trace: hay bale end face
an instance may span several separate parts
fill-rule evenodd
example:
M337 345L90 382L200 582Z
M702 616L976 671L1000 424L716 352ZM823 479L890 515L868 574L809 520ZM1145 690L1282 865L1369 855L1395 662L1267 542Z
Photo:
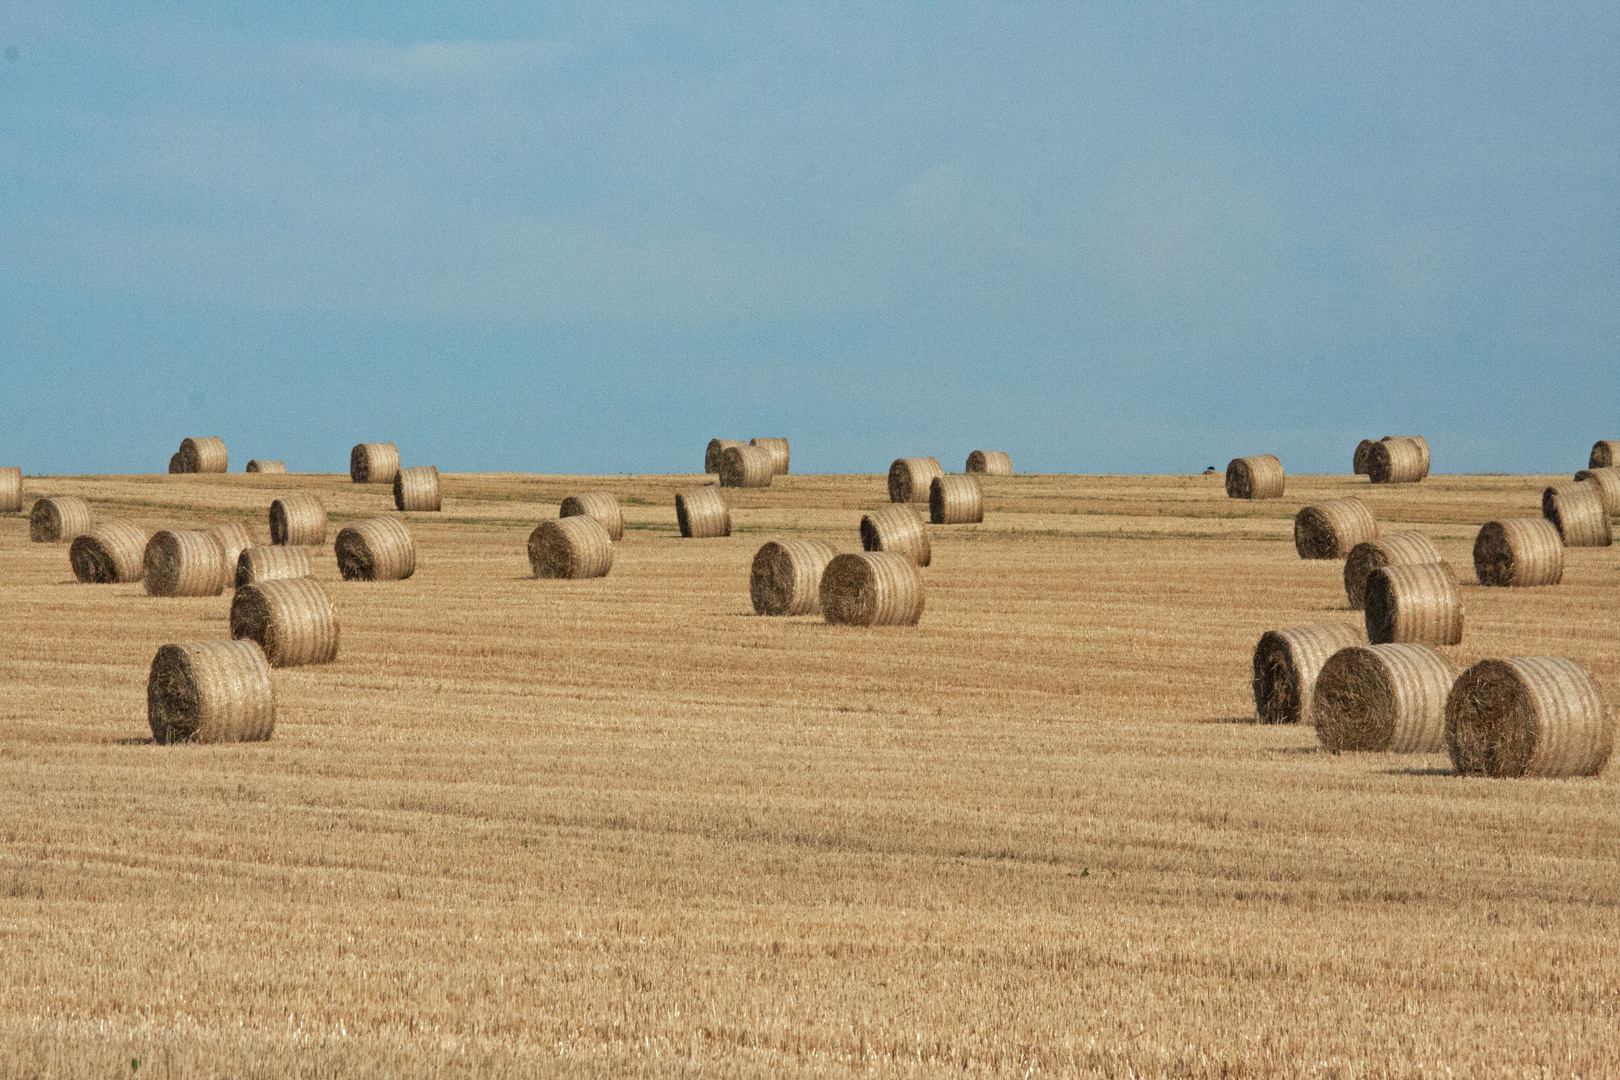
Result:
M146 546L143 558L144 570L143 579L148 595L164 597L218 596L223 592L228 579L222 547L214 536L204 530L163 530L153 535Z
M1307 560L1345 558L1356 545L1377 539L1380 530L1372 512L1360 498L1351 496L1306 506L1297 513L1294 524L1294 539L1298 556Z
M239 522L213 525L204 530L214 537L221 548L223 556L223 563L228 583L233 580L239 557L243 551L256 545L256 541L246 524Z
M975 450L969 454L965 467L965 472L990 475L1014 475L1010 455L1005 452Z
M161 646L151 666L148 685L148 714L150 727L159 745L189 742L222 743L269 740L275 725L275 705L269 665L259 644L251 641L211 641Z
M731 532L731 520L729 510L717 488L708 486L675 495L675 507L681 536L687 538L709 538L728 537Z
M396 508L403 512L436 512L442 509L439 487L439 475L436 466L422 466L400 469L394 477L393 489Z
M1333 654L1323 666L1315 683L1313 706L1317 735L1324 746L1333 751L1428 753L1445 750L1445 707L1456 673L1448 659L1432 647L1416 644L1385 644L1345 648Z
M180 472L188 474L213 473L226 473L228 469L228 454L224 439L217 437L184 438L177 454Z
M825 569L837 553L830 544L811 538L767 542L758 550L752 564L750 583L751 600L756 614L772 616L812 615L821 613L820 582Z
M1589 469L1596 469L1620 465L1620 440L1601 440L1595 443L1589 457Z
M1353 456L1353 474L1358 475L1366 475L1368 471L1368 459L1372 448L1378 440L1364 439L1358 443Z
M1606 510L1611 519L1620 516L1620 467L1602 467L1580 471L1574 475L1574 482L1590 482L1597 486Z
M1252 687L1258 717L1261 723L1274 724L1315 723L1312 706L1316 677L1329 657L1341 649L1364 644L1366 640L1361 628L1348 624L1329 624L1268 631L1261 636L1254 651Z
M1421 481L1427 474L1426 444L1421 445L1414 437L1386 437L1373 446L1367 456L1367 474L1371 482L1376 484L1397 483L1413 483Z
M22 511L23 499L22 470L17 466L0 467L0 513L18 513Z
M624 525L621 508L612 492L598 491L569 496L561 502L559 517L564 518L579 516L590 516L606 529L611 540L616 541L622 540L624 533Z
M927 502L933 479L944 475L938 460L933 457L896 459L891 465L888 475L888 488L890 501L896 503Z
M248 462L245 469L245 473L268 474L286 474L287 470L283 462L254 459Z
M1364 595L1365 620L1368 639L1372 644L1406 643L1439 646L1460 644L1462 638L1465 612L1461 596L1448 567L1441 562L1421 565L1387 566L1369 573Z
M984 517L982 487L977 477L972 475L954 475L935 477L930 486L929 501L931 522L938 525L981 523Z
M359 443L351 449L350 469L351 481L355 483L375 483L392 484L400 468L400 456L396 446L393 442Z
M314 494L296 494L282 497L273 501L268 512L272 545L315 546L325 543L327 532L327 516L323 501Z
M1532 587L1558 584L1561 580L1563 565L1563 542L1555 526L1546 519L1502 519L1486 523L1477 535L1473 550L1473 558L1478 582L1483 585L1505 587Z
M231 637L258 642L271 666L281 667L329 663L337 657L339 639L339 625L333 606L324 589L310 577L267 580L237 588L230 610Z
M335 553L340 573L344 580L377 581L394 581L408 579L415 573L416 561L414 541L402 521L390 517L377 517L353 523L338 532L335 544Z
M869 552L891 552L910 558L916 565L926 567L931 563L931 538L918 513L908 504L896 504L866 513L860 521L860 533L863 549Z
M183 474L185 470L183 467L181 455L177 452L171 456L168 465L168 474L173 475Z
M704 472L708 474L717 474L720 468L721 456L726 449L733 447L740 447L749 445L746 441L727 439L715 438L710 440L706 447Z
M864 552L839 555L831 559L821 577L820 600L826 621L833 624L863 626L915 626L924 610L925 599L922 575L916 563L904 556L888 552Z
M598 578L608 575L612 565L612 542L607 530L593 517L581 515L541 522L532 532L528 541L529 562L536 578L579 579Z
M727 447L721 454L718 476L720 487L769 487L776 474L771 453L765 449L753 446Z
M69 542L92 529L95 515L87 501L78 496L56 496L37 500L30 513L30 540L34 542Z
M127 521L109 519L97 523L89 532L74 538L70 548L70 562L77 580L82 583L105 584L123 584L140 582L144 574L144 554L148 539L143 529Z
M1348 603L1352 610L1363 610L1367 577L1375 570L1392 565L1417 565L1442 562L1441 553L1424 534L1413 531L1402 531L1357 544L1348 554L1344 568L1344 581Z
M790 470L790 452L788 438L771 438L757 437L749 440L749 445L766 450L771 454L774 475L787 475Z
M1445 706L1445 736L1452 763L1460 774L1496 777L1566 777L1599 775L1607 765L1614 744L1614 721L1598 684L1577 661L1565 658L1486 659L1466 670L1455 682Z
M265 581L304 577L311 576L311 569L307 554L300 548L284 546L256 546L240 551L234 571L234 582L237 589Z
M1262 499L1281 498L1284 492L1285 476L1281 460L1274 455L1267 454L1233 459L1227 467L1225 484L1228 497L1239 499Z
M1612 534L1609 516L1599 484L1591 481L1557 483L1544 489L1542 500L1542 515L1555 526L1565 547L1599 547L1612 545Z

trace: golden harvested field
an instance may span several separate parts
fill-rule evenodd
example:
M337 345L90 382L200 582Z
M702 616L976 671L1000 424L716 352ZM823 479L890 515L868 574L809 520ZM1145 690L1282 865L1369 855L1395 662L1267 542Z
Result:
M265 745L152 746L145 718L146 671L162 643L226 637L229 597L177 600L73 582L65 545L30 544L24 517L0 518L0 1076L520 1076L555 1075L1606 1076L1620 1074L1620 779L1494 781L1454 777L1445 756L1328 755L1309 730L1254 726L1248 664L1262 630L1361 616L1346 609L1338 561L1301 562L1291 543L1292 513L1315 498L1360 493L1385 523L1424 527L1465 580L1479 523L1538 513L1542 477L1433 477L1413 487L1370 488L1362 477L1291 477L1283 501L1229 502L1219 477L989 477L983 526L934 527L926 612L918 628L859 630L751 614L747 568L761 542L798 532L858 550L858 511L884 503L882 476L783 476L769 489L728 492L737 529L729 540L679 540L671 498L699 477L444 476L445 512L408 515L420 556L406 583L342 583L330 547L341 522L393 510L387 491L333 475L29 478L26 497L74 493L148 528L243 519L266 541L265 509L278 493L319 491L333 516L314 562L343 624L337 663L277 671L278 728ZM1564 584L1525 591L1464 586L1468 622L1458 664L1486 656L1567 655L1582 660L1620 705L1620 548L1568 550ZM607 579L571 582L531 579L524 541L566 494L599 486L619 494L629 527Z

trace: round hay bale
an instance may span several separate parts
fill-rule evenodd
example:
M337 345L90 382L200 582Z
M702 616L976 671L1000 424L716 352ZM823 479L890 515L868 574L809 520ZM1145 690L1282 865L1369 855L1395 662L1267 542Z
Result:
M74 538L70 548L70 560L76 579L82 583L111 584L136 583L144 576L144 554L148 538L143 529L129 522L117 519L108 519L97 523L89 532Z
M1554 525L1566 547L1596 547L1612 545L1612 535L1609 517L1599 485L1591 481L1556 483L1544 489L1542 500L1542 515Z
M1353 461L1353 474L1358 475L1366 475L1368 471L1368 458L1372 448L1378 440L1363 439L1358 444L1354 452Z
M1281 498L1284 492L1285 476L1282 464L1276 456L1268 454L1234 459L1227 466L1225 485L1229 498L1246 499L1262 499Z
M976 450L969 453L964 470L968 473L992 475L1013 475L1013 469L1009 454L1005 452Z
M981 523L984 515L982 487L977 477L970 475L937 476L931 482L929 495L930 517L933 524L948 524Z
M300 548L284 546L256 546L247 548L239 553L234 572L234 582L237 589L267 581L311 576L311 568L307 554Z
M325 543L327 531L327 518L324 503L319 496L311 494L296 494L282 497L273 501L269 511L269 522L272 545L315 546Z
M22 508L22 472L19 466L0 467L0 513L19 513Z
M1435 753L1445 749L1445 707L1456 673L1448 659L1432 647L1419 644L1385 644L1345 648L1333 654L1323 666L1316 681L1313 707L1318 738L1329 750L1406 753Z
M146 545L143 557L144 570L143 579L148 595L164 597L216 596L222 593L229 576L226 572L222 548L214 536L203 530L163 530L153 535Z
M400 457L396 445L390 442L356 444L351 450L350 471L351 481L355 483L379 483L392 484L400 468Z
M825 569L837 553L830 544L811 538L768 542L759 549L753 561L750 582L751 599L756 614L774 616L808 615L821 613L820 598L820 582Z
M309 576L267 580L237 588L230 610L231 637L258 642L271 666L281 667L329 663L337 657L339 639L339 625L333 606L324 589Z
M1361 628L1348 624L1329 624L1268 631L1261 636L1254 651L1252 688L1258 717L1262 724L1314 724L1313 697L1317 676L1329 657L1341 649L1364 644L1366 640Z
M1423 534L1415 531L1402 531L1357 544L1349 553L1344 566L1344 581L1348 603L1352 610L1363 610L1367 577L1375 570L1389 565L1417 565L1442 562L1441 554L1432 542Z
M1555 526L1545 519L1505 519L1486 523L1477 535L1473 550L1473 559L1479 584L1490 586L1532 587L1559 584L1563 567L1563 542Z
M343 580L388 581L409 579L414 573L416 561L414 541L403 522L391 517L377 517L356 522L344 528L338 533L335 544L335 554Z
M675 506L681 536L687 538L713 538L730 536L731 522L729 511L717 488L707 486L675 495Z
M888 489L891 502L899 503L927 502L933 479L944 475L938 460L933 457L896 459L891 465L888 475Z
M1620 516L1620 467L1610 467L1583 470L1576 473L1573 479L1577 482L1590 482L1597 486L1606 510L1611 519Z
M1328 500L1303 507L1296 515L1294 525L1294 540L1299 557L1307 560L1345 558L1356 545L1376 539L1379 534L1379 527L1370 508L1356 496Z
M864 514L859 525L863 550L870 552L889 552L904 555L919 566L928 566L931 561L931 538L918 513L908 503L884 507Z
M790 470L790 452L788 438L771 438L757 437L749 440L749 445L766 450L771 454L773 465L773 470L776 475L787 475Z
M1388 566L1372 571L1368 576L1364 594L1364 609L1368 640L1373 644L1404 643L1435 645L1457 645L1463 635L1464 611L1461 595L1447 566L1443 562L1419 565Z
M30 514L30 539L34 542L70 542L78 536L90 531L94 524L94 514L87 501L78 496L57 496L36 500Z
M211 641L161 646L151 666L148 685L149 725L158 744L172 744L185 742L222 743L269 740L275 727L275 705L269 665L261 648L253 641Z
M287 470L284 463L280 461L272 461L253 459L248 462L245 469L245 473L276 474L286 474Z
M1457 678L1445 707L1445 736L1452 761L1459 774L1498 777L1552 777L1595 776L1603 771L1611 755L1614 741L1614 721L1598 684L1575 659L1537 657L1481 660Z
M860 626L915 626L925 607L923 579L916 563L902 555L882 551L836 555L827 565L822 575L819 592L821 606L827 623Z
M1594 469L1610 467L1620 464L1620 440L1600 440L1594 444L1589 459L1589 468Z
M185 438L180 445L178 455L181 472L190 474L201 473L226 473L228 469L228 454L224 439L217 437Z
M401 469L396 473L393 482L394 499L397 509L401 511L436 512L443 509L439 489L439 475L436 466L421 466Z
M214 537L222 550L224 566L228 585L234 578L239 557L242 551L255 546L256 542L246 524L237 522L211 526L204 530Z
M720 471L721 456L726 448L747 446L747 441L715 438L709 441L705 453L705 473L716 474Z
M601 524L613 541L622 540L624 533L624 524L620 506L612 492L598 491L569 496L562 501L559 517L589 516Z
M1380 439L1369 452L1367 460L1367 474L1373 484L1421 482L1427 472L1423 448L1413 439L1402 437Z
M168 467L168 474L172 475L183 474L185 470L182 463L182 457L178 452L170 456Z
M535 578L583 579L603 577L609 573L612 563L612 544L609 532L593 517L583 515L543 521L532 532L528 541L529 559Z
M1419 480L1426 478L1430 472L1431 461L1429 445L1423 436L1386 436L1379 440L1385 442L1404 441L1413 445L1419 453L1421 474Z
M721 487L769 487L776 472L770 451L753 446L727 447L722 453L719 468L719 483Z

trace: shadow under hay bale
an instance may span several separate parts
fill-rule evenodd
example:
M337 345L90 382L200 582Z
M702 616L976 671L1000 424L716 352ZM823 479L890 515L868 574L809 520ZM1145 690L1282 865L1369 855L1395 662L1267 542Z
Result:
M981 523L984 517L982 487L977 477L969 474L935 477L930 485L929 502L931 523L940 525Z
M896 504L866 513L861 520L859 529L864 551L872 552L884 551L899 554L911 559L916 565L926 567L931 563L931 538L918 513L908 504Z
M149 595L163 597L217 596L223 592L228 579L222 547L214 536L204 530L163 530L153 535L145 547L143 581Z
M1379 526L1372 512L1360 498L1349 496L1303 507L1296 515L1294 523L1294 540L1299 558L1310 560L1346 558L1355 545L1376 539L1379 534Z
M820 582L825 569L837 553L830 544L810 538L768 542L759 549L752 563L749 593L756 615L789 616L820 614Z
M87 501L78 496L56 496L37 500L30 512L30 541L35 542L70 542L78 536L90 531L94 524L94 514Z
M1414 439L1401 437L1387 437L1371 447L1367 459L1367 474L1372 483L1379 484L1420 482L1427 474L1423 448Z
M256 541L246 524L239 522L233 522L209 526L204 531L213 536L222 550L223 564L227 579L227 586L233 580L239 556L243 551L256 545Z
M1005 452L975 450L970 453L966 461L965 469L966 473L1013 476L1013 468L1009 454Z
M1573 480L1577 482L1590 482L1597 486L1606 511L1611 519L1620 516L1620 467L1610 467L1583 470L1576 473Z
M675 508L681 536L685 538L711 538L728 537L731 532L731 520L729 510L717 488L707 486L676 494L675 499Z
M888 492L891 503L904 503L927 502L933 479L944 475L941 466L935 457L896 459L891 465L888 475Z
M721 455L718 473L720 487L769 487L776 474L771 453L765 449L753 446L727 447Z
M350 468L351 481L355 483L373 483L392 484L400 468L400 456L396 445L392 442L359 443L351 449Z
M1497 587L1532 587L1558 584L1561 580L1564 561L1562 540L1555 526L1548 520L1524 518L1487 522L1479 531L1472 551L1477 579L1481 585Z
M738 440L715 438L709 441L705 450L704 471L708 474L715 474L719 472L722 454L727 448L748 446L746 440Z
M393 490L396 508L403 512L436 512L442 510L437 467L432 465L400 469L394 477Z
M1462 639L1465 613L1461 595L1447 566L1443 562L1420 565L1385 566L1368 574L1364 597L1365 622L1369 642L1373 644L1407 643L1438 646L1459 644Z
M1595 469L1615 466L1620 463L1620 440L1600 440L1595 443L1590 455L1588 468Z
M335 543L335 553L340 573L344 580L375 581L393 581L409 579L416 569L416 553L413 539L403 522L391 517L376 517L353 523L339 531Z
M98 584L125 584L139 582L144 575L144 554L148 539L144 530L130 522L117 519L108 519L97 523L90 531L74 538L70 548L70 563L78 582Z
M624 525L621 507L612 492L598 491L569 496L561 502L559 517L564 518L579 516L590 516L606 529L611 540L618 541L624 537Z
M21 513L23 502L22 469L18 466L0 467L0 513Z
M1267 631L1261 636L1254 651L1252 686L1257 714L1262 724L1314 724L1313 697L1317 675L1330 656L1341 649L1366 644L1366 639L1361 628L1348 624L1328 624Z
M1318 738L1328 750L1409 753L1430 753L1445 750L1445 705L1457 672L1448 659L1432 647L1418 644L1384 644L1345 648L1330 656L1316 679L1313 707Z
M190 742L224 743L268 740L272 736L275 723L275 703L269 665L259 644L251 641L210 641L165 645L158 650L150 670L147 693L149 725L157 742L162 745Z
M327 532L327 515L323 500L318 496L311 494L293 494L274 500L269 508L269 526L272 545L317 546L325 544Z
M1274 455L1267 454L1233 459L1227 467L1225 484L1228 497L1236 499L1269 499L1282 497L1285 485L1285 473L1279 458Z
M231 637L258 642L271 666L282 667L329 663L336 658L339 644L339 624L332 604L324 589L309 576L260 581L237 588L230 610Z
M245 473L258 474L287 474L284 462L254 459L248 462L245 469Z
M611 538L606 529L593 517L581 515L541 522L532 532L528 540L528 556L535 577L557 579L586 579L606 576L611 570L613 555Z
M790 471L790 451L788 439L771 437L756 437L749 440L749 445L767 450L771 456L775 475L787 475Z
M311 568L307 554L300 548L284 546L259 546L248 548L240 552L234 572L234 584L238 589L265 581L307 577L311 576Z
M185 474L224 473L228 472L228 454L224 439L217 437L184 438L177 454L180 472Z
M1367 577L1375 570L1392 565L1417 565L1442 562L1441 553L1426 536L1416 531L1401 531L1357 544L1346 558L1343 575L1348 603L1352 610L1363 610Z
M1559 777L1596 776L1604 770L1612 753L1615 726L1599 685L1576 660L1563 658L1535 657L1485 660L1469 668L1456 681L1446 703L1446 742L1453 763L1459 774L1498 777Z
M1612 533L1609 517L1599 485L1591 481L1557 483L1544 489L1542 500L1542 515L1553 524L1566 547L1602 547L1612 545Z
M924 583L918 566L907 557L889 552L864 552L839 555L830 560L821 577L820 600L826 622L834 624L860 626L915 626L925 607Z

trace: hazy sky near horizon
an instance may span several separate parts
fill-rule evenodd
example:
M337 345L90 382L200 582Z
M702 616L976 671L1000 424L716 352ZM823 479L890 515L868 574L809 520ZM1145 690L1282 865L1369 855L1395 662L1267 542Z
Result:
M250 457L281 458L295 471L343 471L353 442L392 438L407 462L446 469L587 473L696 471L709 437L790 436L796 472L882 472L895 456L934 454L955 471L972 448L1008 449L1020 471L1188 472L1246 453L1278 452L1291 472L1346 472L1357 438L1421 432L1432 442L1436 472L1573 472L1595 439L1620 436L1620 7L1601 4L1242 4L773 5L5 4L0 14L0 458L32 472L161 472L183 436L224 435L237 472Z

